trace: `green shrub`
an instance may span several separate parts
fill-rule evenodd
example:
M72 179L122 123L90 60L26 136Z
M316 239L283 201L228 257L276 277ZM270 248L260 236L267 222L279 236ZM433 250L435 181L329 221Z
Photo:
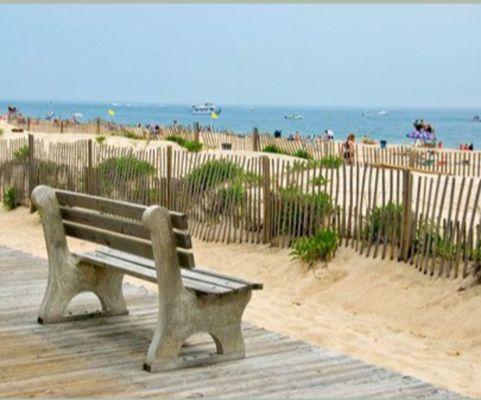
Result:
M218 186L219 184L246 176L246 175L240 166L231 161L223 160L210 160L190 172L185 178L185 182L189 185L199 188L202 191Z
M185 139L180 136L176 135L170 135L165 138L165 140L174 142L185 148L189 151L194 152L198 152L203 149L202 148L203 146L201 142L193 140L191 141Z
M185 146L186 140L180 136L176 135L170 135L164 138L166 139L164 140L174 142L178 144L183 147Z
M111 178L116 177L126 179L135 179L141 177L146 177L154 174L155 169L151 164L146 161L140 160L132 155L124 156L117 158L113 157L106 160L99 164L97 171L104 176Z
M101 145L105 142L106 138L105 136L99 135L100 136L96 136L95 140Z
M287 154L277 146L275 145L266 145L262 150L262 152L278 154Z
M197 141L186 141L184 145L184 146L188 151L193 152L198 152L203 149L202 148L203 146L201 142Z
M461 245L458 245L449 240L445 239L442 239L437 241L435 250L437 255L448 262L455 261L460 254L461 254L463 249Z
M329 228L325 228L317 231L314 236L301 238L296 240L293 245L293 249L290 255L301 260L311 265L318 261L329 262L333 258L339 243L339 237L337 232Z
M319 165L325 168L338 168L342 166L343 164L343 160L341 157L335 156L325 156L319 160Z
M16 202L17 193L16 189L13 187L7 187L4 193L3 199L3 203L4 207L8 210L12 210L16 208L17 206L17 200Z
M121 132L122 136L123 136L130 139L141 139L143 138L139 136L133 132L128 130L124 130Z
M243 204L246 198L247 194L245 188L239 180L230 185L222 187L216 192L215 200L216 204L212 206L218 213L223 214L229 211L233 211Z
M312 159L312 156L308 151L300 149L293 153L293 156L300 158L307 159Z
M316 186L322 186L327 184L328 182L328 181L324 176L320 175L317 176L311 180L311 183Z
M393 235L399 239L401 232L401 220L403 212L403 205L390 202L384 206L380 206L373 209L367 217L365 228L365 236L375 241L380 236L381 238L386 235L389 240Z
M417 228L412 242L413 248L419 253L424 252L428 255L434 255L434 246L442 241L442 237L440 236L436 227L435 221L425 221Z
M1 137L4 133L4 131L1 127L0 129L0 135Z
M17 161L22 162L27 162L29 155L29 150L28 145L24 145L17 150L13 152L14 159Z
M274 234L289 234L293 236L303 236L308 232L310 227L316 227L325 225L336 210L335 206L330 195L324 192L316 193L304 193L298 188L293 187L289 188L284 188L280 189L278 195L273 196L275 202L274 207L278 210L279 216L274 222Z

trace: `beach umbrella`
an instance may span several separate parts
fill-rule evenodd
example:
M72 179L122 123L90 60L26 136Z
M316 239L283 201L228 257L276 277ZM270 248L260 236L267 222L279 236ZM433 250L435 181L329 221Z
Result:
M409 133L406 136L411 139L417 140L418 139L422 139L422 132L420 131L413 131Z
M433 141L437 139L436 138L433 132L429 132L422 130L424 131L414 131L406 135L409 138L415 140L429 141Z

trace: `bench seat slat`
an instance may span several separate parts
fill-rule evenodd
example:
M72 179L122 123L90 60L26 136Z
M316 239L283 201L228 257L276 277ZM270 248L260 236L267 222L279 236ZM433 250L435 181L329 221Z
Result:
M95 210L104 213L118 215L127 218L131 218L140 221L144 212L147 207L142 205L135 204L122 201L116 200L74 192L62 190L55 190L59 204L63 206L78 207ZM173 211L169 211L173 227L180 230L188 230L187 216L185 214Z
M96 265L101 267L118 269L124 273L153 283L157 283L157 278L156 271L150 268L146 268L133 263L126 262L126 261L96 252L84 252L86 253L74 254L79 260ZM231 289L214 284L200 281L184 275L184 272L191 272L187 270L181 269L182 277L184 286L201 294L225 294L233 291Z
M148 240L150 241L150 232L139 222L131 220L121 219L117 217L100 213L87 209L66 207L62 206L60 208L62 219L68 221L82 224L92 226L97 228L115 232L124 235L132 236ZM186 249L192 249L192 243L190 235L188 232L174 229L174 234L177 246Z
M103 230L86 225L79 224L67 221L64 221L63 224L66 235L93 242L119 250L134 254L149 259L153 259L153 254L151 241L147 240L123 235ZM186 268L192 268L195 266L193 253L179 248L177 248L178 261L180 266Z
M202 282L211 283L225 287L231 290L240 290L248 287L253 288L257 288L257 284L242 280L232 277L218 274L215 272L197 268L190 270L182 269L182 275ZM152 260L144 258L123 252L107 248L96 249L96 253L101 254L115 258L147 268L155 270L155 262Z

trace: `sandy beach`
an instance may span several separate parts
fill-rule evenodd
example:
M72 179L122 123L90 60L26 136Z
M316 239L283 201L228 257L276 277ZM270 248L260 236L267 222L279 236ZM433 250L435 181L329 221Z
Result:
M375 260L361 256L350 249L340 248L334 260L326 267L319 265L309 269L298 261L291 260L289 250L260 245L228 245L205 243L195 240L194 245L197 265L263 282L265 289L255 293L246 313L246 321L304 340L315 345L335 349L376 364L409 374L437 385L457 391L465 395L477 397L481 396L481 382L478 378L481 367L481 320L476 316L481 306L481 286L459 292L460 281L426 277L405 264L384 260ZM30 214L27 208L23 207L11 211L0 210L0 222L4 228L0 232L0 244L41 256L46 257L45 244L38 214ZM77 251L95 248L92 244L69 238L70 250ZM136 284L144 284L132 278L125 278ZM149 289L155 290L155 285L148 285Z

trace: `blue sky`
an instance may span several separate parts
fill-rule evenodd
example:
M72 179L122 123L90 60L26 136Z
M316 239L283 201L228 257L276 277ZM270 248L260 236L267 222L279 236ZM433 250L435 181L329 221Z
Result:
M344 106L480 107L481 101L481 5L388 5L313 4L309 5L201 5L135 4L63 5L0 4L0 26L2 31L0 99L96 101L123 101L177 103L195 103L206 99L225 104Z

